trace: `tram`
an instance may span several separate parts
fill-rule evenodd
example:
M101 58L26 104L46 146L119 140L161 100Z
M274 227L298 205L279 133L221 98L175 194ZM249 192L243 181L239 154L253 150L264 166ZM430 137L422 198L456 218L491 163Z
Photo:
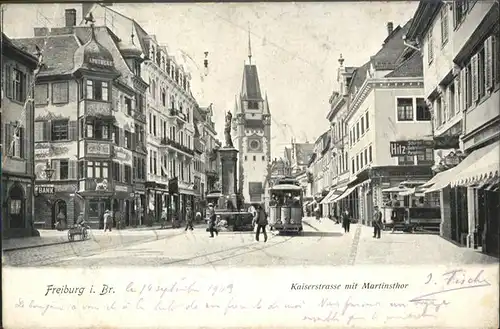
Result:
M268 219L271 230L277 230L279 233L292 232L302 233L303 229L302 218L303 220L303 191L298 180L291 178L284 178L277 181L276 184L269 188L270 201L269 202L269 217Z

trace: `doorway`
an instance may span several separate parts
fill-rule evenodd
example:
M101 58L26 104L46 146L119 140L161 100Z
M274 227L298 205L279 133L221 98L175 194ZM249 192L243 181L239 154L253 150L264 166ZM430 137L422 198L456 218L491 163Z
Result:
M24 197L24 189L20 184L16 183L11 188L9 192L9 207L8 209L10 221L10 228L25 228L24 215L24 206L25 202Z
M52 229L55 229L56 224L59 220L60 221L63 227L67 227L67 206L66 201L62 200L58 200L53 204L52 209L52 226L51 224Z

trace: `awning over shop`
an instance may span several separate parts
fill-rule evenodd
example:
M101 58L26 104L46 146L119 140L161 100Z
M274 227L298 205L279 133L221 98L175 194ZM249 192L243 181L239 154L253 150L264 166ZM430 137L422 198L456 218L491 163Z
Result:
M352 187L346 189L346 191L339 196L332 200L332 202L338 202L340 201L352 193L359 185L359 184Z
M405 189L399 192L398 194L401 196L408 196L414 194L416 190L415 188L408 188L410 189Z
M334 199L341 195L347 188L347 186L344 186L344 187L333 189L328 194L320 203L323 204L332 203Z
M457 186L469 186L473 184L482 184L493 177L498 176L498 174L500 163L500 142L496 142L475 151L469 156L471 156L478 151L481 155L475 157L475 161L466 167L462 167L461 171L457 173L450 182L452 187ZM486 151L482 151L482 149L487 149Z
M423 187L430 186L424 193L429 193L438 191L448 186L452 181L455 182L457 177L462 177L463 171L467 170L471 165L473 166L479 161L483 162L483 157L489 154L495 150L497 154L496 163L496 169L498 172L498 157L499 141L474 151L463 160L456 166L448 170L442 172L433 177L430 181L423 185ZM484 169L488 170L488 168L482 168Z

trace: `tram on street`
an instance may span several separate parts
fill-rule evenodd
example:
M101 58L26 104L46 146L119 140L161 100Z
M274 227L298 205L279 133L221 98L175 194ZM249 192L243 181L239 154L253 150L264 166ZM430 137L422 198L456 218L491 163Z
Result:
M291 178L284 178L277 181L276 184L269 188L270 201L269 202L269 217L268 219L271 230L277 230L279 233L292 232L302 233L303 229L303 225L302 220L304 215L303 208L303 191L298 180Z

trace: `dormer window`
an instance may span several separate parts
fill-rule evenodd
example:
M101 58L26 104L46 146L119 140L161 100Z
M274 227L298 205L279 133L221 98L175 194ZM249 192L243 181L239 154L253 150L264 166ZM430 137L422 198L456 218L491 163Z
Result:
M108 82L97 80L87 80L86 85L86 99L105 101L109 101L108 84Z

